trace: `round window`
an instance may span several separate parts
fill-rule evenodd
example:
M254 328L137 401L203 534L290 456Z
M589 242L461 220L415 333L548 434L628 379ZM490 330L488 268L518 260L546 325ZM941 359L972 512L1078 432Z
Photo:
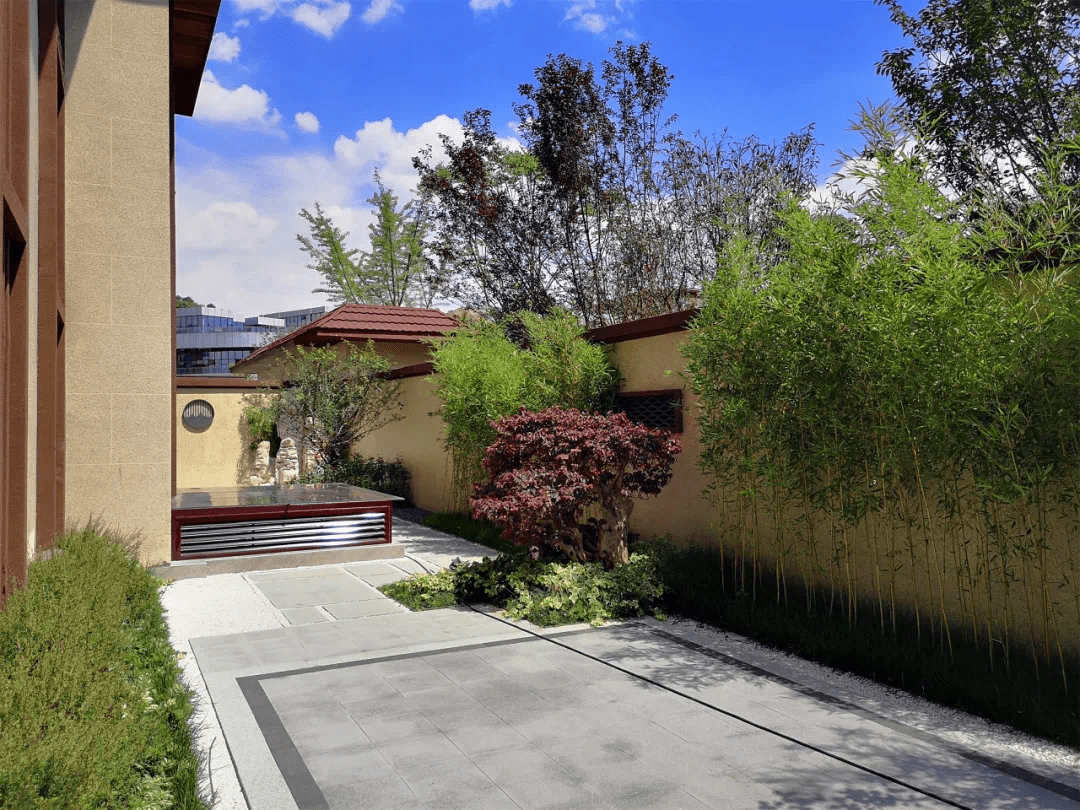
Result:
M214 416L214 411L210 403L204 400L193 400L186 405L182 413L182 420L185 426L190 429L199 431L207 429L212 423Z

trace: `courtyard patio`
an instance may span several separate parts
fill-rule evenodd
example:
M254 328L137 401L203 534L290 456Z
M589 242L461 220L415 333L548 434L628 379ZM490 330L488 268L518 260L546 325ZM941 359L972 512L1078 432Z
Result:
M209 777L221 808L757 808L1078 808L1080 796L1075 754L954 712L937 714L876 686L775 653L690 622L643 620L599 627L575 626L546 629L506 621L486 609L454 608L415 614L379 593L378 585L489 551L395 517L394 536L405 556L388 559L218 575L177 581L163 593L174 647L185 652L184 671L202 698L202 745L210 748Z

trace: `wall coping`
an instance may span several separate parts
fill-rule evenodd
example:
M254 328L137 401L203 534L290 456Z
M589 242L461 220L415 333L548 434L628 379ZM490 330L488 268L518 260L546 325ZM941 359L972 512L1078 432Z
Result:
M237 377L186 375L174 376L176 390L207 388L216 388L237 390L260 389L275 389L281 387L277 384Z
M594 342L607 344L662 335L689 329L689 323L700 311L697 307L686 310L587 330L584 334L585 338Z

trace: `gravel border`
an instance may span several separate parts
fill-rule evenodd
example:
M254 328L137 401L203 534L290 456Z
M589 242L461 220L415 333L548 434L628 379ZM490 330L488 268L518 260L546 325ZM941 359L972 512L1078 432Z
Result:
M1035 737L1006 725L995 723L957 709L946 707L866 678L831 668L770 647L737 634L679 616L670 616L667 622L657 622L657 626L683 634L731 656L857 705L888 718L989 756L1021 766L1080 789L1080 751Z

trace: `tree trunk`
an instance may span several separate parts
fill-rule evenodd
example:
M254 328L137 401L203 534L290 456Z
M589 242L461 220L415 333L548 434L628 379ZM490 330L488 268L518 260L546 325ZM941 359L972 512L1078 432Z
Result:
M608 569L627 563L629 558L626 540L627 536L627 521L633 507L633 500L627 496L617 495L603 504L604 516L599 525L599 558Z

